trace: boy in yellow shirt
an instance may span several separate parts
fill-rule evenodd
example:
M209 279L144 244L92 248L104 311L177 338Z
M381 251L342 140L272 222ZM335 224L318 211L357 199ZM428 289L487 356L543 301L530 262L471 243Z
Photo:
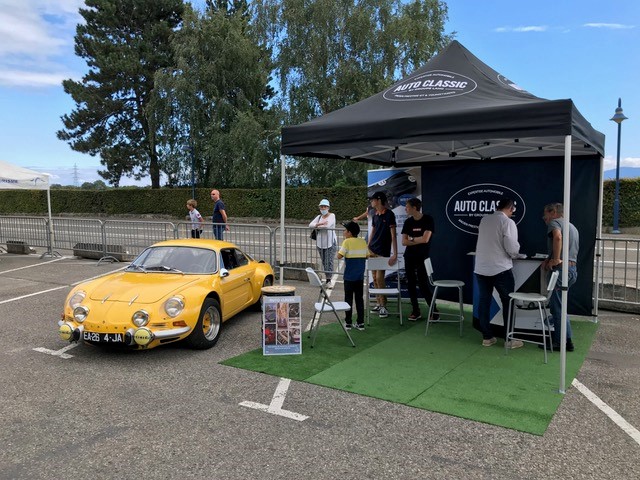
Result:
M364 330L364 298L363 283L366 260L368 252L368 246L364 239L358 237L360 230L359 225L353 221L342 223L345 229L344 234L345 238L338 252L337 257L345 260L344 278L345 302L353 306L354 297L357 314L356 328L359 330ZM348 310L345 315L345 323L346 329L352 329L352 310Z

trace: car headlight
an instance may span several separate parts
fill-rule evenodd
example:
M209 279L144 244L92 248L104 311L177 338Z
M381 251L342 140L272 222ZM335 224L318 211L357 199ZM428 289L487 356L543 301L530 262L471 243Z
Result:
M76 306L73 310L73 316L76 321L80 323L84 322L84 321L87 317L89 313L89 309L85 306L79 305L80 306Z
M142 310L139 310L134 313L132 317L132 321L136 326L141 327L147 325L149 321L149 315L146 311Z
M164 307L165 311L167 315L173 318L179 315L183 311L184 307L184 302L181 298L177 297L171 297L165 302Z
M86 293L84 291L80 290L76 292L69 298L68 304L69 306L72 310L79 306L85 298L86 297Z

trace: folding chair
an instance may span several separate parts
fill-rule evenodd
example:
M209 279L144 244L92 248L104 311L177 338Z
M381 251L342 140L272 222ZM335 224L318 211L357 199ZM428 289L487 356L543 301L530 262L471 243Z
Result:
M338 312L343 312L351 310L350 305L343 301L332 302L322 282L317 274L312 268L308 267L306 271L309 281L312 286L320 288L318 299L314 304L315 313L309 329L309 336L312 337L311 347L314 346L322 314L326 312L333 312L340 326L341 326L353 347L356 346L345 326L343 320L339 317Z
M462 337L464 319L463 300L463 293L462 288L466 284L462 281L456 280L433 280L433 267L430 258L426 258L424 262L429 281L434 290L428 314L425 332L425 336L427 336L430 323L434 322L445 323L459 323L460 335ZM433 318L433 312L439 288L457 288L459 295L459 313L457 314L438 312L439 319L435 320ZM449 320L444 320L443 317L452 317L455 319Z
M400 269L404 268L404 258L398 258L396 262L393 266L389 265L389 257L372 257L367 259L365 274L365 281L366 285L365 290L366 306L365 304L366 311L365 315L367 320L368 325L370 325L370 307L372 302L376 302L376 296L395 297L397 302L397 310L388 313L399 316L400 324L403 324L401 296ZM370 288L369 272L381 270L391 271L391 276L396 283L396 287L386 288Z
M554 271L551 275L547 287L547 292L546 296L538 293L513 292L508 294L510 298L505 343L505 352L508 353L507 345L510 340L518 340L539 345L543 345L544 353L544 363L547 364L547 337L551 352L553 352L553 347L550 332L550 325L547 324L547 309L546 307L556 285L559 275L559 271ZM515 337L516 314L517 309L514 301L521 301L526 304L533 303L537 304L540 316L540 325L542 338L542 342L521 337L524 333L519 337Z

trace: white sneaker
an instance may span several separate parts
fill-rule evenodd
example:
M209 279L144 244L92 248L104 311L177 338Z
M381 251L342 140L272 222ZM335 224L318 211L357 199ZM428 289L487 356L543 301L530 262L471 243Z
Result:
M378 312L378 314L380 318L384 318L388 317L389 313L385 306L381 306Z

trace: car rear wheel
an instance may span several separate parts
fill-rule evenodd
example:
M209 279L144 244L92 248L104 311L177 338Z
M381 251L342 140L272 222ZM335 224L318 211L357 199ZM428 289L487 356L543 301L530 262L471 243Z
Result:
M187 337L186 342L189 347L196 349L207 349L213 347L219 339L222 325L222 316L219 303L216 299L208 298L203 304L198 321L192 333Z

